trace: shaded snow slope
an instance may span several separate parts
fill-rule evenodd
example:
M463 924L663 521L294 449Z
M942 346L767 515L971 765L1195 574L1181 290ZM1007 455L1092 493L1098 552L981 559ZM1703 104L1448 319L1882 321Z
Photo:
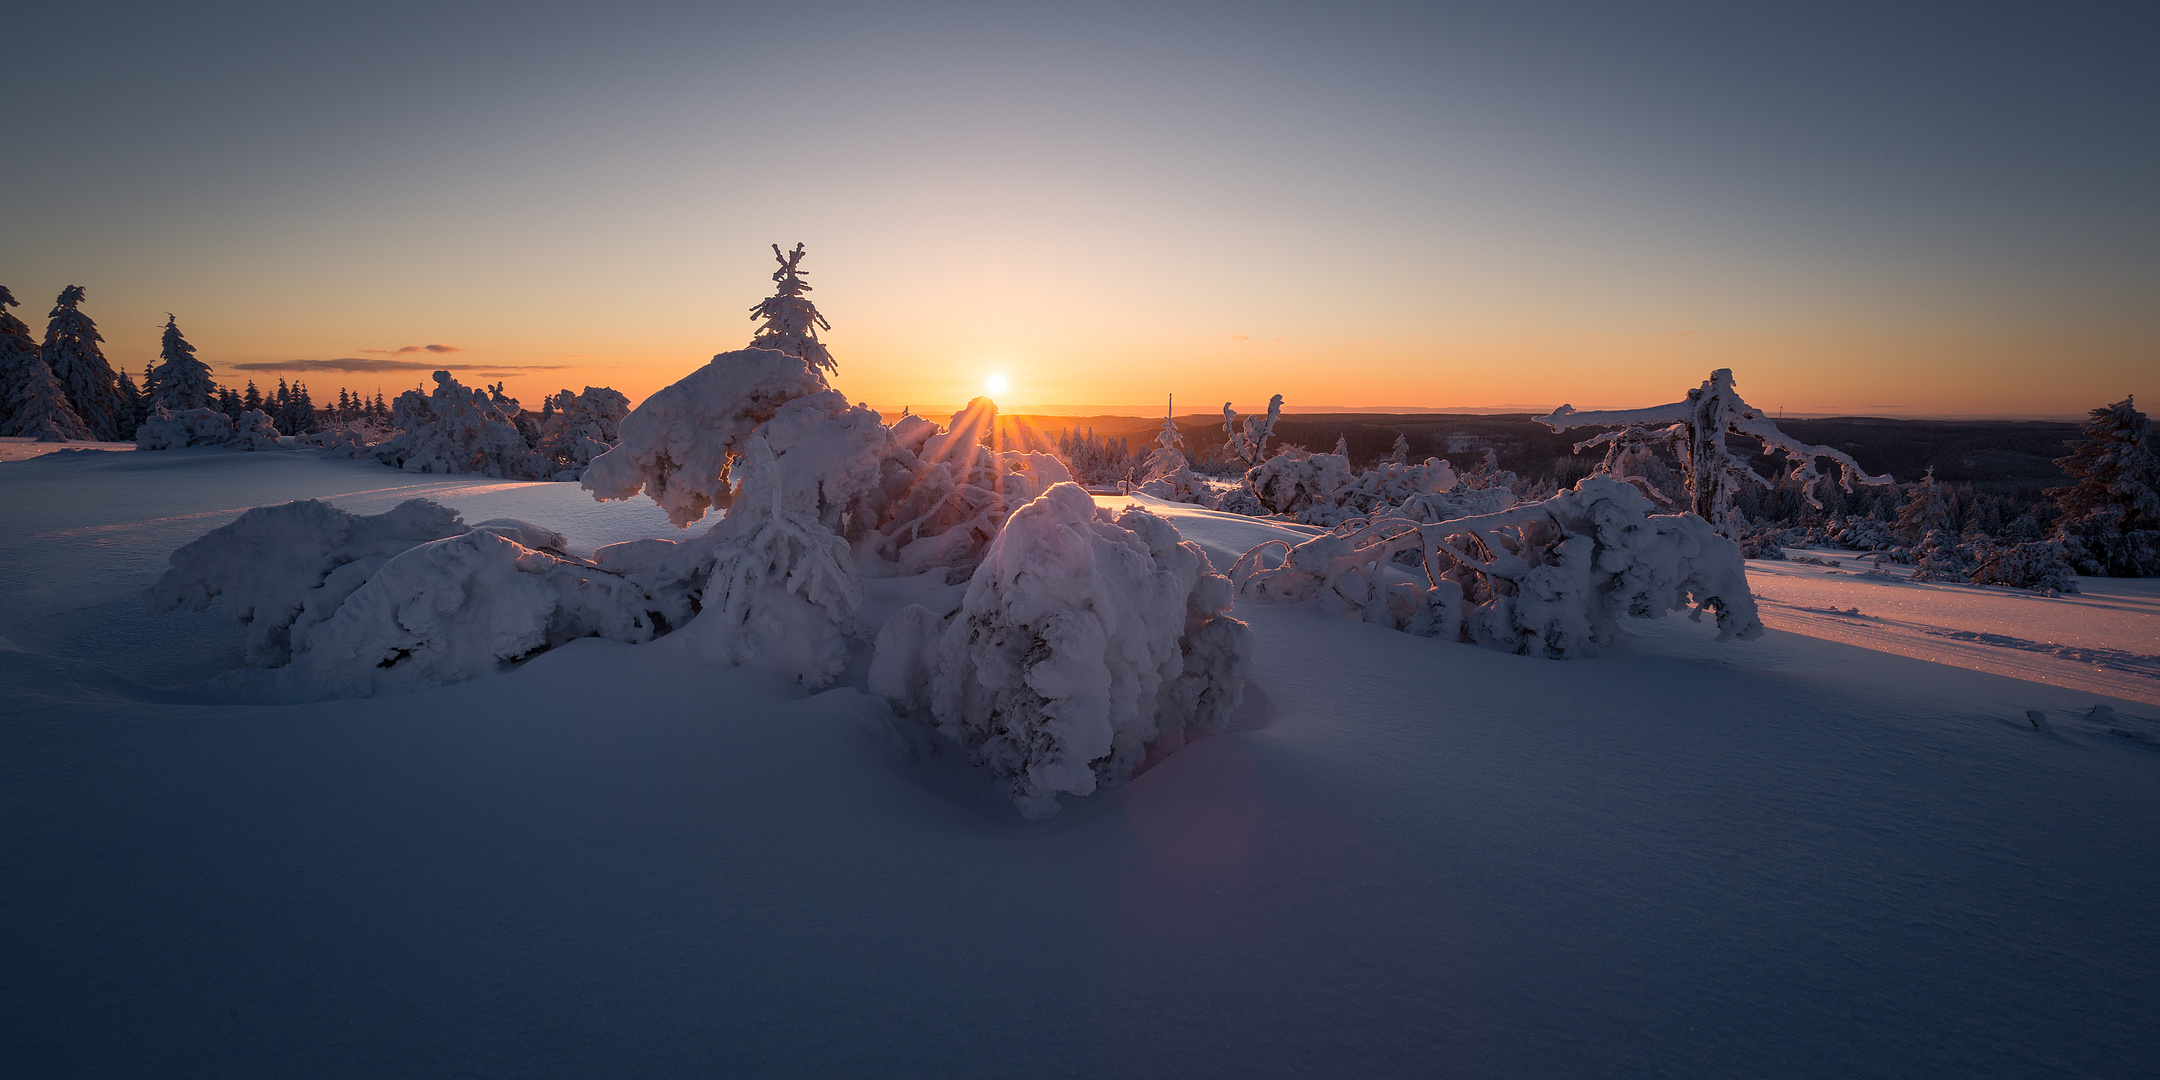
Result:
M2160 1057L2149 1003L2160 998L2160 710L2082 690L1974 672L1785 632L1734 644L1682 619L1631 623L1629 643L1598 660L1554 662L1422 639L1293 607L1246 606L1272 723L1201 740L1131 782L1031 826L860 691L795 694L755 671L703 665L684 641L571 643L505 675L398 697L289 706L151 705L142 672L179 673L129 653L180 649L179 636L138 628L133 643L53 633L54 605L132 600L172 548L254 504L309 495L368 512L425 494L478 519L512 515L560 530L576 545L673 532L649 503L575 509L572 485L413 483L383 467L219 450L176 450L145 472L82 455L0 466L0 555L36 573L0 578L0 638L0 700L0 1045L20 1075L1629 1076L2137 1076ZM1262 524L1157 507L1211 553Z

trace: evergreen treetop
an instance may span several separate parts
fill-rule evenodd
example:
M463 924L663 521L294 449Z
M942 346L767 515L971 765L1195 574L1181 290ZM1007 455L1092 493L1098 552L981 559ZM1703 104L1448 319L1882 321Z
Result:
M163 407L174 410L203 408L216 398L217 392L209 367L195 356L195 347L184 339L173 315L169 313L161 344L161 363L145 377L144 393L150 408Z
M83 287L71 284L57 296L40 354L63 387L70 405L97 439L119 440L131 415L121 392L119 375L101 354L102 337L92 320L78 308L86 293Z
M818 329L830 330L830 325L805 295L812 287L802 279L800 264L805 254L804 245L799 242L791 252L783 252L777 244L771 245L779 267L772 276L777 285L776 293L751 309L751 319L764 321L752 338L751 347L773 349L803 360L814 371L824 374L836 373L837 366L828 350L817 338Z

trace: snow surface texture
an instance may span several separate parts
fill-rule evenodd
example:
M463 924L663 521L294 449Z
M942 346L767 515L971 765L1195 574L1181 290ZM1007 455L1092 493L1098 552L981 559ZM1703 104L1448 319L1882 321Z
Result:
M1026 817L1039 818L1057 812L1059 794L1084 795L1129 781L1150 751L1167 755L1195 735L1220 733L1241 700L1250 670L1249 628L1228 616L1231 590L1199 547L1180 542L1174 526L1141 508L1114 516L1073 483L1060 483L1014 512L976 569L959 612L947 618L918 605L901 610L880 632L869 686L913 713L932 717L940 730L1009 782L1011 799Z
M1425 523L1408 516L1379 515L1361 527L1339 530L1294 545L1280 540L1257 546L1238 559L1231 574L1242 599L1289 604L1317 599L1328 609L1397 630L1555 659L1592 656L1621 640L1621 616L1655 618L1671 611L1714 612L1721 640L1758 638L1762 632L1739 549L1693 514L1657 515L1648 499L1631 485L1595 475L1551 499L1483 515ZM1410 579L1395 567L1407 559L1421 565L1426 580Z
M646 502L598 506L573 486L394 473L360 462L200 448L151 454L71 451L0 465L0 749L1 1044L10 1074L131 1076L636 1075L999 1076L2140 1077L2160 1055L2149 1003L2160 998L2160 836L2136 824L2160 819L2160 679L2115 671L2131 698L2070 658L1924 632L2001 632L2075 648L2160 654L2160 583L2096 578L2062 598L1782 562L1751 565L1771 633L1740 649L1681 619L1642 622L1597 661L1554 664L1323 617L1315 606L1240 605L1274 721L1204 740L1040 826L948 782L879 699L845 688L805 697L750 668L705 667L672 636L638 647L580 639L500 676L400 696L279 706L188 683L239 664L247 630L209 613L147 617L138 599L174 548L256 505L323 496L358 516L427 496L475 521L508 516L549 524L583 555L604 544L681 534ZM1222 566L1265 538L1309 539L1297 525L1118 496L1147 505ZM1898 656L1908 645L2000 658L1993 674ZM867 579L868 605L923 579Z

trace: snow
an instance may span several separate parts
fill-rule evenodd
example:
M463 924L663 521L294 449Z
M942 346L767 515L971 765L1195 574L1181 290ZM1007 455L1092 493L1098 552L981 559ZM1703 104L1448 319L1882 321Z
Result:
M367 515L425 496L476 522L511 516L559 532L575 557L623 540L688 538L649 502L594 504L577 486L420 475L302 452L202 447L151 453L66 451L0 465L0 776L1 1043L18 1075L736 1074L877 1075L2129 1076L2160 1058L2149 1002L2160 998L2159 706L2122 690L2160 680L2017 648L1954 642L2065 670L2060 681L1974 671L1899 654L1932 626L2150 656L2160 600L2150 583L2080 579L2087 592L2062 598L1854 576L1797 563L1750 563L1769 634L1732 643L1687 620L1628 620L1628 637L1595 660L1554 661L1435 641L1292 605L1242 605L1260 695L1233 724L1046 822L1031 823L880 700L848 687L811 695L759 667L713 667L680 632L644 645L578 639L500 675L404 695L297 705L233 705L196 684L240 664L245 631L208 612L148 617L137 598L176 548L254 507L316 497ZM1138 502L1224 566L1262 538L1297 542L1317 531L1120 495L1094 501L1114 514ZM949 604L950 586L921 577L866 580L862 617ZM1872 615L1870 647L1791 629L1833 603Z

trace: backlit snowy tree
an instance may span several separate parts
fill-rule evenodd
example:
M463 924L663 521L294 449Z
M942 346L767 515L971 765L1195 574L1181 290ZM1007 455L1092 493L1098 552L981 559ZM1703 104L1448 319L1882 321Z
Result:
M217 392L210 368L195 356L196 350L184 337L177 326L176 318L169 313L161 344L161 363L146 375L143 391L149 408L165 408L175 412L208 407L214 405Z
M1183 451L1184 441L1176 426L1174 418L1174 396L1166 402L1166 415L1157 437L1155 446L1143 466L1142 493L1153 497L1182 502L1198 502L1203 500L1206 493L1199 480L1192 472Z
M1258 464L1266 458L1265 445L1279 419L1283 401L1282 394L1272 396L1266 417L1246 417L1240 426L1238 415L1227 401L1223 407L1224 425L1227 434L1226 451L1229 456L1249 466Z
M1760 441L1766 451L1784 451L1788 462L1788 478L1798 483L1810 506L1822 507L1814 489L1830 479L1816 468L1817 458L1829 458L1837 467L1839 484L1849 493L1858 485L1888 485L1892 478L1865 474L1848 454L1830 447L1800 443L1781 432L1771 421L1738 396L1730 369L1717 369L1705 383L1679 402L1644 409L1580 412L1564 404L1555 413L1534 419L1557 432L1588 426L1611 426L1616 429L1576 444L1576 452L1624 439L1660 438L1668 443L1679 462L1691 510L1711 523L1722 535L1739 540L1746 531L1733 499L1744 483L1767 484L1744 457L1735 455L1727 446L1727 437L1737 435Z
M68 403L97 440L121 440L131 428L131 410L122 393L120 377L101 353L102 337L92 320L78 307L86 294L82 286L70 285L58 295L40 353L66 392Z
M2070 561L2079 573L2097 576L2134 577L2160 576L2160 459L2148 417L2134 408L2134 397L2092 411L2082 430L2084 437L2069 456L2055 461L2075 482L2049 493L2063 511L2052 534L2065 546Z
M800 264L805 254L803 245L799 242L793 251L783 253L777 244L771 245L779 267L772 276L778 286L776 293L751 309L752 320L764 320L752 339L751 347L773 349L801 359L814 370L827 375L836 373L838 367L827 349L817 338L818 329L830 330L830 325L805 295L812 287L802 279Z
M464 387L446 370L432 373L437 386L430 395L410 390L399 397L393 419L401 433L367 451L382 462L415 473L472 473L509 479L536 480L549 478L553 471L548 462L530 449L509 416L501 411L486 392ZM296 387L287 404L297 423L306 395L305 387ZM306 415L312 431L312 411Z

